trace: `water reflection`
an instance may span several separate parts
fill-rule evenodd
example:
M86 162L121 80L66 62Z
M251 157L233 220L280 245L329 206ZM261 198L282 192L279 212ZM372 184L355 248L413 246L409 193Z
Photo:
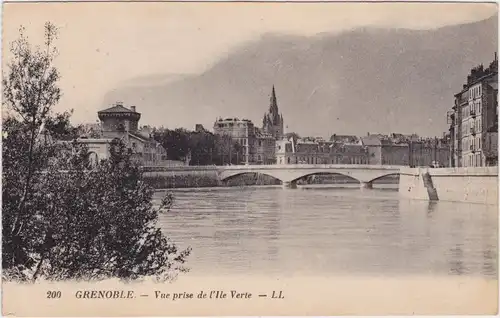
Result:
M466 269L463 263L464 255L462 247L464 245L460 244L456 244L455 246L450 249L450 253L451 257L449 261L450 267L450 273L452 274L459 275L463 275L466 271Z
M227 188L175 191L176 203L172 212L162 217L161 226L173 240L182 246L191 246L194 251L189 263L194 274L270 273L291 274L303 273L326 275L333 275L344 272L377 275L408 274L478 275L497 277L497 207L454 203L400 200L396 191L375 189L370 191L319 187L284 191L280 188Z
M428 217L432 217L432 214L436 209L438 202L436 201L428 201L428 205L427 210Z

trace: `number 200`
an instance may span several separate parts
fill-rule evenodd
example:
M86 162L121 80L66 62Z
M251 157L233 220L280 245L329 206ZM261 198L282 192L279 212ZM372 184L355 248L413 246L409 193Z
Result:
M61 298L61 291L47 291L47 298L52 299L57 298Z

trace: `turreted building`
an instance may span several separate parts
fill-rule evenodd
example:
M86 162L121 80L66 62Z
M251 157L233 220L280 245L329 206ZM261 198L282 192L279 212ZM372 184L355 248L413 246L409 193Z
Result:
M150 166L167 165L166 150L156 141L151 136L149 131L139 128L140 113L136 111L136 107L132 106L129 108L124 107L122 102L118 102L114 106L98 112L98 117L101 124L92 126L92 134L80 136L78 140L81 144L86 144L89 149L91 161L98 162L109 157L109 145L113 139L120 139L133 153L133 158L138 161L141 165Z

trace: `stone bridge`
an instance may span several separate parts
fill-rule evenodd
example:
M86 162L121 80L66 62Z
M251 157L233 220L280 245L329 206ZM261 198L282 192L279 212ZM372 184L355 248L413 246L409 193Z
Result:
M283 187L290 188L296 188L296 183L298 179L312 175L339 174L353 178L359 181L362 188L371 188L374 181L385 176L399 174L402 166L368 165L359 165L351 164L345 165L333 164L329 165L307 164L295 164L291 165L248 165L226 166L198 166L166 167L159 168L151 167L146 167L146 171L162 169L168 170L170 173L196 171L216 171L218 176L221 181L239 175L247 173L257 173L267 175L282 181Z

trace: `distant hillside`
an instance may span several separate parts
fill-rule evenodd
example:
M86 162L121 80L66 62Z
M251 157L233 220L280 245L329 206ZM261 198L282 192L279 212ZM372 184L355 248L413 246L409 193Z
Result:
M454 93L460 90L470 68L480 63L489 64L497 48L497 16L475 23L424 31L364 28L337 34L322 34L312 37L268 34L257 41L243 45L202 74L171 77L165 69L165 75L153 75L117 88L105 96L104 105L118 100L137 105L138 109L143 115L142 123L170 127L182 126L192 130L197 122L210 129L217 116L233 116L250 118L260 125L263 113L267 110L272 84L276 86L279 107L289 131L295 131L303 135L358 134L395 131L406 133L416 132L423 135L442 134L446 129L446 111L452 106Z

